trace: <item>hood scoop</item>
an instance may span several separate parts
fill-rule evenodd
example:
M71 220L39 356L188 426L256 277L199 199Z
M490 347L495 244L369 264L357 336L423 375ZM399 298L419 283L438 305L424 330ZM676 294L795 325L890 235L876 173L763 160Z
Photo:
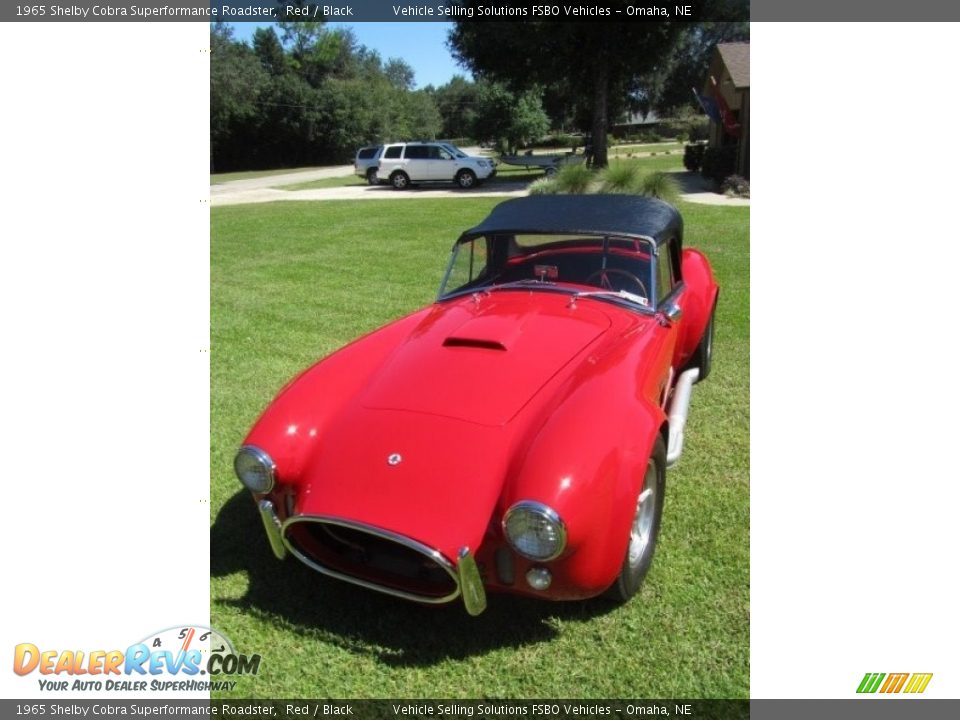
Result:
M492 339L452 336L445 339L443 343L443 347L466 347L498 351L505 351L508 349L501 341Z
M442 343L444 347L462 347L498 351L506 351L516 346L524 331L524 326L529 318L504 317L496 314L475 316L469 319L458 326L446 337Z

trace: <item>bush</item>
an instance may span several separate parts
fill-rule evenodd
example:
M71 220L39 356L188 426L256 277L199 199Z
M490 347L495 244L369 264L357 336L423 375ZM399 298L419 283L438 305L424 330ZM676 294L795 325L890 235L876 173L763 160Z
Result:
M542 177L532 182L528 187L528 195L540 195L557 194L558 190L557 185L553 177Z
M750 190L749 181L743 177L738 175L730 175L724 179L721 185L721 191L726 195L733 197L750 198Z
M637 193L639 189L639 174L637 166L632 163L614 162L600 174L600 192L628 194Z
M586 167L584 163L564 165L553 178L556 184L557 192L568 194L582 194L587 192L595 177L593 171Z
M695 121L691 121L688 131L689 139L692 142L706 141L709 137L709 120L705 118L701 118Z
M701 168L701 175L718 183L734 173L738 151L738 145L732 145L719 148L708 147L704 152Z
M658 198L671 203L676 203L679 198L680 192L679 184L676 179L667 173L659 172L655 172L643 177L640 183L641 194L650 197Z
M685 168L692 172L696 172L700 170L702 165L705 150L707 146L700 144L686 145L684 149L684 154L683 163Z
M675 138L681 141L688 139L692 142L707 139L709 131L709 120L703 116L690 116L681 118L663 121L660 126L660 134L669 138Z

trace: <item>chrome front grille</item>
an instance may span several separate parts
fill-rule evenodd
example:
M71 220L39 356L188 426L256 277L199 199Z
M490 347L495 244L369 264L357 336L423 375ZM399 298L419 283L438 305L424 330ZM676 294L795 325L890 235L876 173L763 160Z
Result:
M283 524L283 540L290 552L306 564L324 574L378 591L421 602L442 603L454 600L460 593L459 579L454 566L438 551L410 538L378 528L337 518L313 516L293 516Z

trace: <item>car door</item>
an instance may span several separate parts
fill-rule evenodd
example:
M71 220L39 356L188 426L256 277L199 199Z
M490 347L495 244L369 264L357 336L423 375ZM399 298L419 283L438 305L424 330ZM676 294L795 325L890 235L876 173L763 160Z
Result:
M431 173L431 162L429 158L429 150L428 146L411 144L406 146L404 153L405 170L412 181L423 181L433 179Z
M662 309L669 305L675 305L683 311L687 302L688 294L682 280L678 238L673 237L659 247L657 262L656 285L657 305L658 309ZM688 359L683 356L685 344L682 340L685 328L684 319L681 311L681 316L669 326L674 338L674 347L672 353L672 363L675 368L679 368Z
M456 161L452 154L440 146L430 146L431 168L433 179L438 180L453 180L456 173Z

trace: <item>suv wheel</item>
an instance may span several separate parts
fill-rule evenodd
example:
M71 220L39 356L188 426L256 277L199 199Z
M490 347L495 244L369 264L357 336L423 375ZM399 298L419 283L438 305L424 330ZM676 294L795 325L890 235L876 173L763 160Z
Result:
M403 171L396 171L390 178L393 188L397 190L403 190L408 188L410 183L409 177Z
M474 187L477 180L476 175L471 170L463 169L456 174L455 181L460 188L467 189Z
M377 167L372 167L367 169L366 178L369 185L375 185L380 184L377 175Z

